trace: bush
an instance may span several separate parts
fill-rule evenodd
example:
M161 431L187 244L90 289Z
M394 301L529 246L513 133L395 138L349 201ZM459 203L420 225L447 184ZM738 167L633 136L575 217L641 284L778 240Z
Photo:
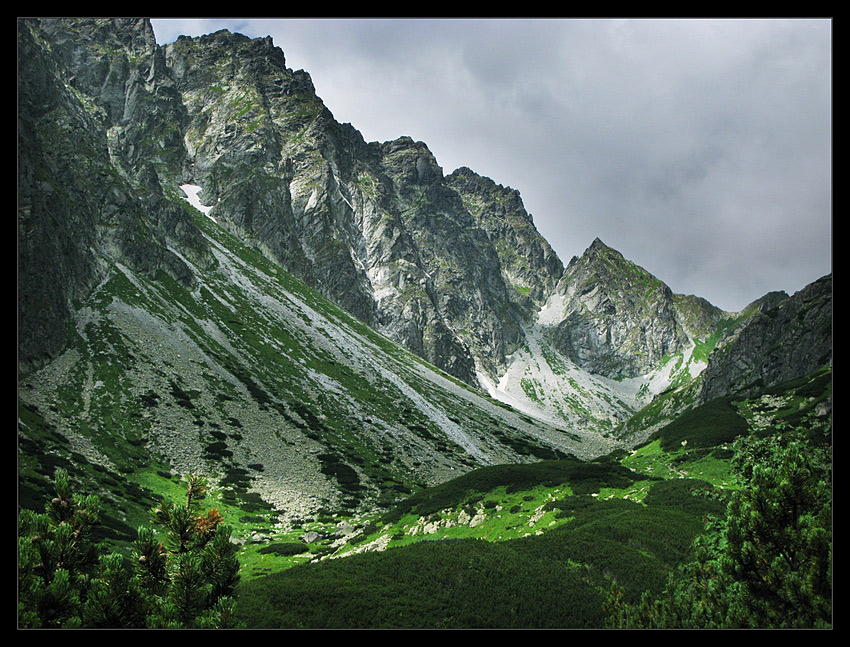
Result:
M829 436L814 442L811 429L794 429L763 438L754 435L736 440L733 464L742 488L731 497L724 520L711 520L705 533L695 542L696 560L684 565L670 576L663 597L646 591L637 604L627 602L618 586L613 587L607 605L613 627L714 628L824 628L832 625L832 522L831 453Z
M283 542L270 544L259 549L258 552L262 554L272 554L283 557L293 556L309 552L309 548L304 544L300 542Z
M747 422L737 411L730 398L718 398L686 412L669 424L653 434L649 440L660 439L662 449L669 452L680 449L684 441L689 449L713 447L733 442L739 436L746 435L748 431Z
M646 586L660 592L670 568L692 557L691 540L702 527L700 519L684 512L661 507L650 508L627 500L600 501L590 496L573 496L558 503L574 515L573 521L541 535L501 542L472 539L421 542L324 562L299 565L282 572L253 580L240 587L240 616L249 628L599 628L605 621L603 605L612 576L624 585L629 600L637 601Z
M649 506L663 506L678 509L700 517L708 515L721 516L725 515L727 494L716 491L710 483L697 479L670 479L654 483L644 499L644 503Z
M22 509L19 520L19 626L26 628L63 628L228 627L237 626L233 611L233 591L238 578L239 565L229 529L221 524L222 518L215 509L204 512L197 506L206 493L203 478L187 476L187 499L181 506L165 501L154 511L154 522L166 529L168 546L158 539L151 528L139 528L134 545L134 560L131 564L121 554L104 552L94 539L94 530L100 523L100 503L98 497L72 494L67 470L56 471L54 497L46 504L44 514Z

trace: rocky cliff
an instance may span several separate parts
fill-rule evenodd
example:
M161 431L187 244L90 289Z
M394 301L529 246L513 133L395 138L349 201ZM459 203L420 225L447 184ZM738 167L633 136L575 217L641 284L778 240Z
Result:
M703 378L701 400L706 401L728 394L743 396L753 395L766 388L804 375L832 362L832 274L812 283L790 297L783 293L770 293L751 306L754 313L746 325L737 329L720 344L710 357Z
M36 21L18 21L18 279L19 366L23 369L41 365L64 347L73 304L89 294L105 275L107 266L116 259L149 276L161 269L183 283L190 284L193 278L181 254L193 258L203 267L209 260L203 239L179 205L166 200L155 165L159 148L173 149L181 138L173 133L184 111L177 95L157 83L157 61L163 60L146 21L47 21L42 31ZM160 131L172 131L170 144L153 133ZM170 249L172 243L181 249L180 255Z
M503 271L502 239L491 237L481 221L505 222L523 207L514 196L509 216L501 203L485 196L493 189L484 178L476 186L472 172L447 179L426 145L406 137L383 143L366 143L352 126L337 123L315 93L308 73L287 69L283 52L268 39L252 39L220 31L197 39L181 38L165 48L165 58L189 116L185 134L187 179L203 187L202 202L213 206L212 217L255 244L264 253L363 320L455 376L473 384L477 363L494 375L504 368L504 354L521 341L522 293L530 286L510 284L513 268ZM560 263L527 217L522 226L528 244L545 250L538 261L557 276ZM470 213L469 204L487 204L485 212ZM535 287L538 300L546 288ZM523 276L530 277L533 268L526 267Z
M727 314L702 299L673 294L669 287L645 270L631 262L597 238L580 258L574 258L567 267L556 291L552 304L557 313L547 333L549 341L567 357L589 372L613 378L634 377L651 372L667 356L685 351L695 338L708 336Z

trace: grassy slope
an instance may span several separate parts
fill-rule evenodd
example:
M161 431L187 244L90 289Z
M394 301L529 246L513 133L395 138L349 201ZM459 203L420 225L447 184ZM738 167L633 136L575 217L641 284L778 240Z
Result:
M723 515L727 492L737 486L730 470L731 442L739 434L768 432L778 420L799 421L831 394L831 371L825 369L805 379L772 390L762 398L737 401L726 399L710 402L655 433L644 445L630 452L619 451L594 462L550 461L529 465L484 468L411 496L390 512L374 519L344 546L326 549L348 557L293 566L292 557L265 554L265 564L246 563L240 593L241 613L251 627L599 627L604 621L603 603L614 578L632 600L645 590L661 590L667 570L690 556L691 539L702 530L705 515Z

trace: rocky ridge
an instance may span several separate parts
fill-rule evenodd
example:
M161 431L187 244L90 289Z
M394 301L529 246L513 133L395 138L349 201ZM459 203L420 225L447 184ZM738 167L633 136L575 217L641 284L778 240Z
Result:
M674 295L668 286L645 270L628 261L597 238L580 258L574 258L567 267L545 315L551 325L547 337L555 348L587 371L611 378L629 378L648 373L659 365L663 357L685 351L695 337L708 335L723 318L730 315L704 301Z
M753 396L763 389L804 375L832 362L832 329L833 323L832 300L832 274L814 282L791 296L783 293L771 293L750 307L755 313L749 321L724 339L710 357L702 382L701 402L729 394Z
M426 146L405 137L384 144L366 143L352 126L337 123L316 95L308 74L286 68L284 54L267 39L251 40L237 34L221 32L196 39L181 38L165 48L167 61L191 118L185 136L192 182L203 187L201 196L219 222L251 240L270 257L370 325L376 327L437 366L472 384L476 362L493 374L504 367L504 350L519 343L519 313L514 311L514 290L505 283L494 244L474 220ZM531 232L544 245L537 231Z

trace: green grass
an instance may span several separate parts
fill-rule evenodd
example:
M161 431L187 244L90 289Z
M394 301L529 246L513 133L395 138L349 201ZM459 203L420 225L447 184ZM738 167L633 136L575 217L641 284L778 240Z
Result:
M250 627L334 627L432 628L436 627L573 628L603 626L606 616L602 606L615 580L629 602L636 602L643 591L660 592L671 569L692 557L692 540L702 532L706 518L723 517L730 492L738 486L730 468L730 440L740 432L748 433L747 412L767 406L759 398L739 402L721 398L697 408L660 430L652 439L633 451L619 450L592 463L566 460L481 468L444 484L415 493L385 515L374 518L356 543L339 552L385 537L389 539L387 550L347 556L343 559L307 563L245 583L239 590L241 615ZM811 404L832 390L825 370L780 390L773 413L786 414L801 401Z
M536 379L522 377L520 383L522 388L527 397L531 400L539 404L542 404L541 396L539 395L537 390L540 386Z
M239 614L249 627L368 628L589 628L602 626L605 616L602 606L613 578L617 580L633 600L645 589L659 591L670 568L690 555L690 541L702 523L692 514L660 505L650 507L622 500L601 502L589 496L566 496L551 513L566 512L562 526L541 535L497 542L469 538L420 542L342 559L295 566L287 571L246 582L239 588Z
M718 398L696 408L686 411L672 422L653 434L649 440L659 439L663 450L670 451L679 447L698 448L714 447L721 444L733 442L737 436L746 434L748 429L747 421L740 414L730 398Z

